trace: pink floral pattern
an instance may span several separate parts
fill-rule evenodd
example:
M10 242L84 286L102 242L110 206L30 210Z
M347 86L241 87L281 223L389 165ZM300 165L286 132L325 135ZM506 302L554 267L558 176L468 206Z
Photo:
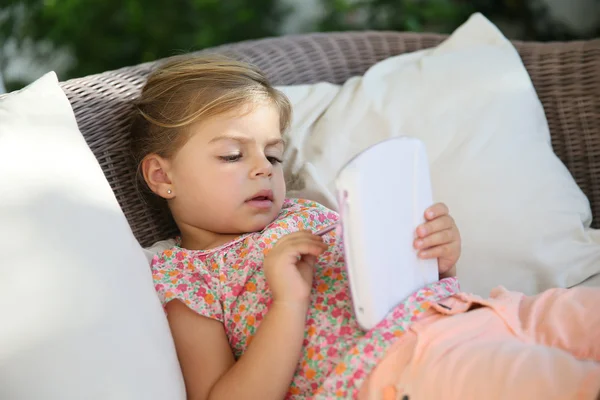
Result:
M363 382L396 339L402 335L410 325L415 320L434 303L459 292L459 286L456 278L447 278L417 291L397 307L379 324L360 338L356 342L341 361L337 364L334 370L325 380L320 388L315 393L315 399L348 398L356 398Z
M338 220L337 214L316 203L307 200L291 199L286 201L277 220L260 232L247 234L220 247L206 251L191 251L177 246L153 257L152 268L156 291L164 304L177 298L199 314L222 322L235 357L239 358L250 343L271 303L271 297L262 268L264 258L279 238L292 232L304 229L317 231ZM302 355L286 399L301 399L317 395L324 398L345 397L357 388L389 347L410 322L432 302L448 296L458 291L455 279L445 280L419 291L398 307L374 329L368 332L362 331L354 318L348 285L342 244L332 232L323 238L330 247L319 259L314 279L310 310L307 319Z

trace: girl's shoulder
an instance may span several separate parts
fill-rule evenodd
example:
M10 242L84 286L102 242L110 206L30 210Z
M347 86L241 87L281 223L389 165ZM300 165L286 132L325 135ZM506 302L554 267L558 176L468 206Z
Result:
M323 205L313 200L301 198L286 198L283 204L282 208L282 212L287 210L289 211L296 210L318 210L324 212L335 212L331 210Z
M278 218L265 228L265 232L271 229L282 229L292 231L307 229L311 230L316 229L320 229L338 221L339 217L336 212L314 201L305 199L293 198L287 198L284 203Z
M175 267L180 270L184 271L186 266L192 262L190 252L174 244L173 246L159 251L155 253L151 262L151 267L154 272L161 271L167 269L171 269Z
M252 235L246 234L235 239L218 247L206 250L192 250L186 249L180 246L180 238L178 237L173 240L172 246L158 250L154 255L151 264L152 272L163 270L176 270L183 274L195 272L199 269L212 274L219 271L225 257L233 261L236 257L241 258L244 254L244 250L247 246L247 238Z
M303 199L289 198L285 201L277 218L260 232L243 235L232 241L217 248L205 251L188 250L179 246L177 238L155 244L152 249L153 253L151 264L153 272L178 271L185 274L187 269L193 272L193 265L209 263L210 264L223 258L222 254L226 253L228 259L233 260L238 254L240 258L247 258L254 251L262 251L283 235L300 230L306 230L317 231L338 221L339 217L337 213L314 201Z

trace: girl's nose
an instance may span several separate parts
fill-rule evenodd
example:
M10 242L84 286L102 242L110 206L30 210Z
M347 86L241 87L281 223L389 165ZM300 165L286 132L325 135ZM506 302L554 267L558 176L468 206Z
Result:
M257 157L252 173L252 177L257 177L261 176L268 177L272 176L273 166L271 162L267 158L263 156L264 157Z

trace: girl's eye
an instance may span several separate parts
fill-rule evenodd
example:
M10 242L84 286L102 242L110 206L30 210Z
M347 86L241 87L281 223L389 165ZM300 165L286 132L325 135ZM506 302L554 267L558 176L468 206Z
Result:
M239 160L243 156L240 154L231 154L233 155L222 156L218 157L222 160L226 162L234 162Z
M282 160L278 158L270 156L267 157L267 158L272 165L273 163L273 165L282 163Z

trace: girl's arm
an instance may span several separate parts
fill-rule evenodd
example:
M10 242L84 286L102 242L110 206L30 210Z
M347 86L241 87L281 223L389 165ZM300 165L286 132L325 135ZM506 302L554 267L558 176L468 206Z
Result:
M179 301L171 301L167 305L168 318L185 382L188 400L221 399L281 399L285 397L300 358L307 310L306 306L273 302L260 326L243 356L235 362L223 325L218 321L199 315Z
M300 359L306 317L309 305L315 264L316 260L328 247L321 238L306 231L300 231L281 237L265 258L264 269L266 279L272 294L272 303L251 342L240 359L235 363L223 325L219 322L199 315L179 301L171 301L166 306L170 325L190 400L209 399L281 399L285 397Z

